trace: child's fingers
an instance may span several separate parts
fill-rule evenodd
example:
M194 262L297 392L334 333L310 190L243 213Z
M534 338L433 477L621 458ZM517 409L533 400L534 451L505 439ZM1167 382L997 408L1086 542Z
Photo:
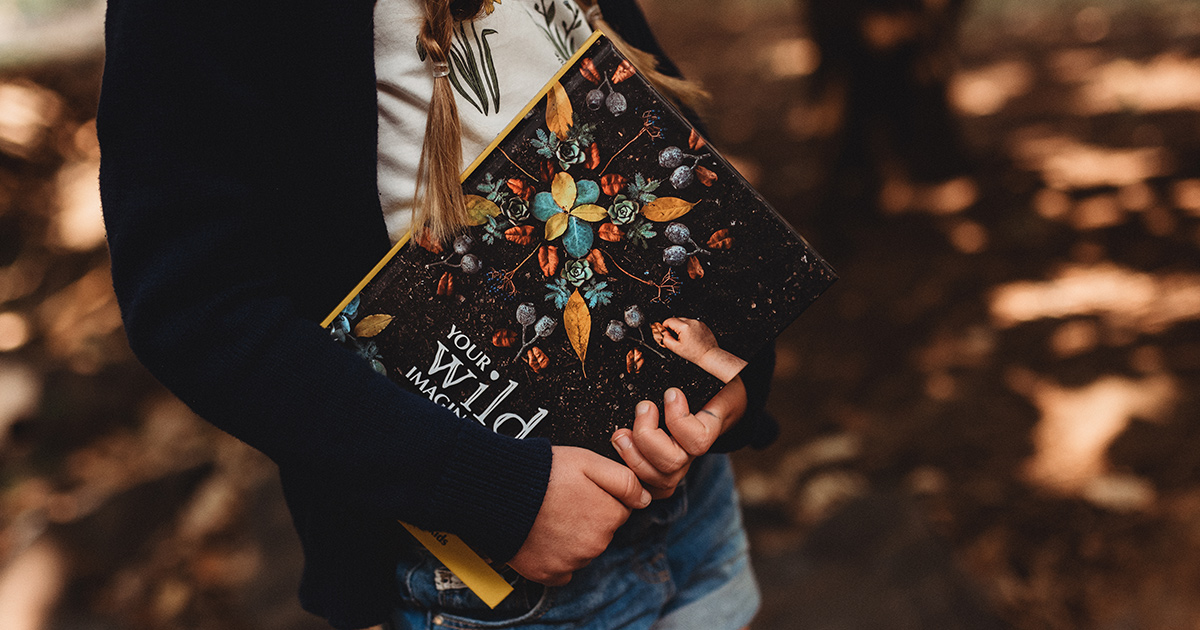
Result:
M640 481L631 469L603 457L599 457L589 462L583 471L584 475L600 488L607 492L629 509L638 509L646 507L650 503L651 497L650 493L640 485Z
M667 497L673 493L678 480L661 472L652 465L639 450L633 441L631 432L627 429L619 429L614 434L612 442L618 453L629 468L648 489L655 500Z
M688 453L676 443L674 439L660 428L658 412L653 403L645 401L639 404L632 429L632 438L640 454L659 472L665 475L670 475L684 468L691 461Z
M665 395L665 423L676 443L688 454L693 457L705 454L720 433L721 421L716 415L704 410L695 415L691 414L686 399L680 390L673 388Z

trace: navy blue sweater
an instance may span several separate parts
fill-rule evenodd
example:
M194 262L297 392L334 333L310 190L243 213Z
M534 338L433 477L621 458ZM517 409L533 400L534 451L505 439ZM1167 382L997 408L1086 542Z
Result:
M380 624L394 605L393 572L400 546L411 543L396 520L457 534L481 554L505 561L519 549L540 508L551 466L551 448L544 440L519 441L494 434L390 383L332 340L317 324L389 249L376 186L376 107L371 0L109 0L106 33L107 55L98 122L102 150L101 187L116 290L132 349L153 374L203 417L276 461L306 560L300 595L305 608L344 629ZM747 369L750 411L718 446L723 450L770 439L773 425L761 412L774 356L770 348ZM606 0L601 6L613 25L652 52L657 49L633 0Z

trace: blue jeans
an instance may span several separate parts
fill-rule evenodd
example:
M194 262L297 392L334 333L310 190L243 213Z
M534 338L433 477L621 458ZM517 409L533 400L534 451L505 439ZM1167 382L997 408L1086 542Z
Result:
M513 575L514 592L492 611L420 547L400 563L397 573L402 602L392 617L395 630L518 628L526 630L561 630L568 627L592 630L670 630L690 628L733 630L747 626L759 606L759 594L749 565L748 546L739 511L728 456L710 455L697 459L674 495L635 513L617 533L608 549L562 587L546 587Z

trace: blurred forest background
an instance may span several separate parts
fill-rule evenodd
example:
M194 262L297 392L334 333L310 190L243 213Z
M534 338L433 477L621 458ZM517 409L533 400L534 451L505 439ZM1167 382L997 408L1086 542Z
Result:
M1200 3L1192 0L642 0L664 46L688 75L704 80L715 96L707 115L713 142L838 269L842 279L781 337L772 408L784 427L780 442L766 451L737 454L741 490L766 601L756 629L861 628L1200 629ZM8 630L322 628L294 602L300 555L269 461L197 419L138 366L126 346L110 284L96 189L98 158L93 122L102 64L102 4L89 0L0 0L0 626Z

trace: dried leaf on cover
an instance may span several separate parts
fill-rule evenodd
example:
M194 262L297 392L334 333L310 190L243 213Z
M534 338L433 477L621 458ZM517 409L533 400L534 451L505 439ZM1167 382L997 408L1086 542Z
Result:
M541 163L539 171L537 174L542 181L549 181L555 176L555 163L551 160L546 160Z
M535 346L526 352L526 361L530 367L535 373L539 373L549 365L549 360L547 355L539 348Z
M691 150L697 150L705 146L706 142L702 136L693 128L690 133L688 145Z
M536 226L530 225L513 226L505 231L505 238L510 241L519 245L530 245L533 241L533 234Z
M570 215L563 213L558 213L553 216L546 222L545 229L545 236L546 240L553 240L558 238L564 234L569 226L570 220Z
M598 234L601 239L611 242L620 242L624 236L620 228L611 222L606 222L599 227Z
M424 229L414 234L413 241L419 246L434 254L441 254L444 250L444 245L439 241L432 238L431 233L428 229Z
M691 256L688 258L687 269L689 277L693 279L699 279L704 277L704 269L701 263L696 256Z
M644 357L642 352L639 348L634 348L627 353L626 358L626 369L627 373L639 373L644 364Z
M552 196L556 204L565 212L569 212L573 206L578 193L575 180L566 172L561 172L554 176L551 186L551 190Z
M601 274L607 274L608 271L603 254L599 249L592 249L586 258L594 272Z
M625 186L627 182L626 178L622 175L617 173L611 173L602 176L600 181L602 190L606 195L615 196L620 193Z
M642 207L641 212L646 218L656 222L664 222L671 221L682 216L691 210L697 204L680 198L666 197L660 197Z
M722 229L713 233L707 241L707 247L711 249L722 250L727 250L732 248L735 239L730 235L729 229Z
M717 181L718 177L714 171L698 165L693 168L693 171L700 182L705 186L710 187Z
M585 362L590 338L591 324L590 314L585 300L578 290L575 290L569 298L563 314L564 328L567 336L581 363Z
M594 84L599 84L603 81L602 77L596 68L591 58L586 58L581 62L580 71L581 75Z
M464 201L467 212L469 225L477 226L487 223L488 217L495 217L501 214L500 208L492 201L486 198L476 195L463 195Z
M667 335L667 328L661 323L655 322L650 324L653 339L659 346L666 347L663 340L666 333Z
M451 273L447 271L443 273L438 282L437 293L438 296L449 296L454 294L454 279Z
M511 192L528 202L536 191L533 185L520 178L511 178L507 181L507 185Z
M560 141L565 141L569 136L570 129L573 125L573 109L566 91L561 82L555 81L547 95L546 118L547 128L557 136Z
M592 223L604 220L608 217L607 209L595 204L584 204L575 207L570 212L571 215Z
M635 75L637 71L629 60L623 60L613 72L612 83L619 83Z
M546 277L554 276L557 273L560 260L558 247L553 245L544 245L539 249L538 258L540 267Z
M492 344L497 347L502 347L507 348L516 345L518 337L517 333L513 330L509 329L500 329L495 331L492 338Z
M588 148L588 157L584 165L586 169L594 170L600 165L600 152L598 143L593 142Z
M394 316L383 314L375 314L364 317L354 328L354 335L357 337L368 338L376 336L386 328L394 318Z

